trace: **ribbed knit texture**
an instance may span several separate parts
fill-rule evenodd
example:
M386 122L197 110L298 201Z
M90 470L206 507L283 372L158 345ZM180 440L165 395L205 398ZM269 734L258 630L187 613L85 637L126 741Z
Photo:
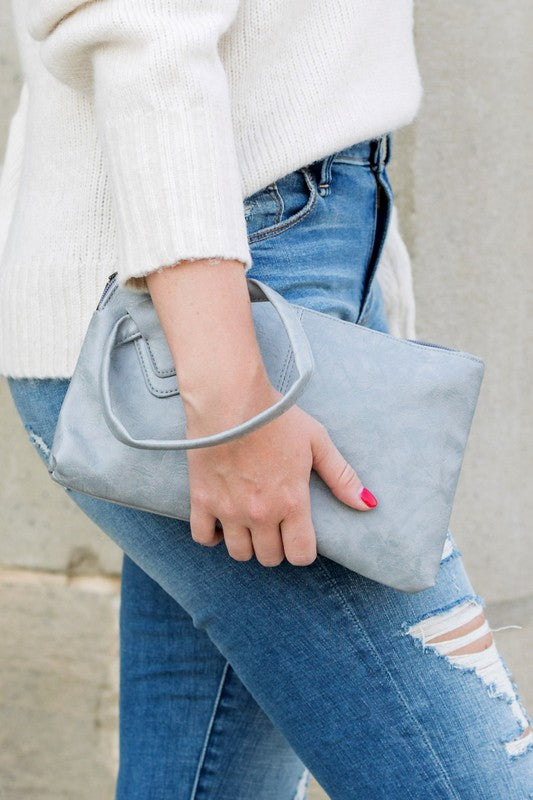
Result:
M0 374L18 377L71 377L86 329L108 275L117 269L121 284L143 290L145 275L185 259L214 257L238 259L247 270L252 264L242 199L299 167L356 142L391 131L412 121L419 107L422 91L413 42L412 0L201 0L17 0L13 7L24 81L19 107L12 121L0 186Z

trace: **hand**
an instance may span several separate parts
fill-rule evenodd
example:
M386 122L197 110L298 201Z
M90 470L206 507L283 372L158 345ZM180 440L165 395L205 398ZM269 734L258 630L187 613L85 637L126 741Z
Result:
M190 526L194 541L207 546L217 545L223 537L229 554L238 561L249 560L254 554L263 566L276 566L285 558L294 565L308 565L316 559L316 537L311 517L309 481L311 469L315 469L337 498L355 509L366 512L370 507L358 496L363 486L353 467L347 462L333 443L325 427L297 405L293 405L279 417L256 430L230 442L187 451L190 487L191 507ZM187 414L187 436L196 437L232 426L274 403L282 396L266 381L249 398L247 410L241 408L242 419L233 419L218 408L216 415L198 414L198 409ZM363 496L375 506L375 498L366 490ZM218 519L223 528L221 532L215 526Z
M276 419L236 440L213 446L187 450L190 490L192 539L209 547L218 544L223 536L229 553L235 560L249 560L254 554L264 566L276 566L286 557L293 565L309 565L316 558L316 537L311 518L309 480L311 469L315 469L337 498L356 509L364 512L377 503L368 489L358 496L363 487L355 471L333 444L324 426L294 404ZM187 421L187 437L194 438L218 432L243 422L276 402L282 396L271 384L261 359L253 323L250 300L242 263L238 261L190 260L148 274L146 281L174 359ZM222 533L215 527L218 519L222 527Z

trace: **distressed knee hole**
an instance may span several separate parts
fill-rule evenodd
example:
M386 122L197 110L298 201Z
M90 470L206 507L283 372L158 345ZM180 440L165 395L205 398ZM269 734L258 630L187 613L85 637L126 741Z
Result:
M448 656L482 652L494 644L492 635L481 606L476 600L469 600L446 611L426 618L409 629L411 634L421 639L423 646L429 645L434 646L437 651Z
M505 742L505 747L508 754L512 757L516 757L521 755L528 751L533 749L533 731L529 725L519 736L509 741Z
M470 598L458 603L448 610L436 613L423 619L407 628L407 632L421 642L423 649L430 648L448 660L452 665L475 673L487 688L490 696L504 698L507 702L519 726L519 734L503 742L509 756L516 757L533 748L533 732L508 670L499 654L481 605L476 599Z
M462 624L443 634L432 636L425 641L435 644L441 642L448 642L447 647L451 648L453 643L454 649L447 650L448 655L463 654L483 651L493 643L493 638L483 612L481 612L474 617L469 621Z

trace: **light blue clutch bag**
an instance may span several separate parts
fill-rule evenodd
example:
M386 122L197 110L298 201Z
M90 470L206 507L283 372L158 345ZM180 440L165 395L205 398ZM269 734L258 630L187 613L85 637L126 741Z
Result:
M222 432L198 439L186 439L186 421L173 360L149 294L119 288L115 275L110 277L92 318L60 412L49 460L50 476L60 484L95 497L188 521L190 510L186 449L228 442L273 420L297 400L300 407L325 425L334 443L367 486L375 487L380 503L369 512L356 511L336 498L314 470L310 477L311 511L319 553L375 581L408 592L417 592L435 584L465 449L484 373L484 361L473 355L434 344L399 338L286 301L279 293L257 279L247 278L257 339L271 383L284 397L243 424Z

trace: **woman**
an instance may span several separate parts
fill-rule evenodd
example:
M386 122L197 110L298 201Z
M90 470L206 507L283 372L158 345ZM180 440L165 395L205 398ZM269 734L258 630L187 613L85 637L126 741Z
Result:
M3 203L10 216L3 250L0 367L31 438L45 461L85 330L108 273L117 270L121 286L150 292L176 364L190 437L216 432L252 416L278 396L266 375L255 338L245 275L266 281L288 299L387 332L383 297L375 275L390 220L393 196L386 170L394 131L414 118L422 95L413 44L411 2L232 1L106 0L51 0L15 10L27 83L9 141ZM237 442L188 452L191 493L191 525L68 491L73 500L124 550L121 615L120 767L116 798L304 799L310 770L333 800L357 798L523 798L532 787L532 736L529 719L495 643L450 532L435 587L413 595L382 586L318 555L309 509L308 480L313 467L339 499L366 514L379 502L379 486L364 487L355 465L347 464L323 427L296 405L272 422Z

